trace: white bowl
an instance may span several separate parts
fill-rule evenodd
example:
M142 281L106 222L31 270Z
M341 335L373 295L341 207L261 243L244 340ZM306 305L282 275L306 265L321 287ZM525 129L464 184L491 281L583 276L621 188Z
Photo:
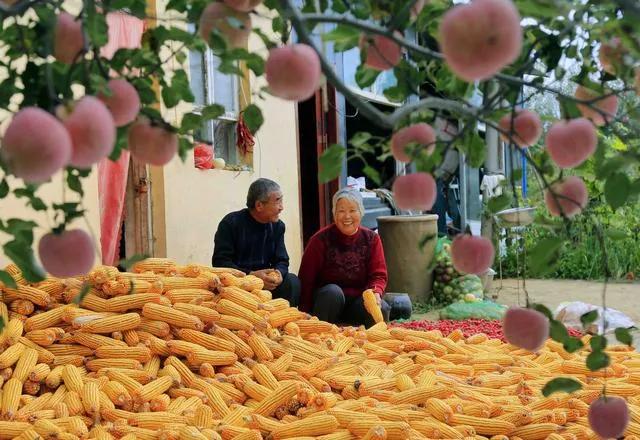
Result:
M494 215L506 226L525 226L530 224L533 222L535 209L534 207L522 207L518 208L513 208L500 211Z

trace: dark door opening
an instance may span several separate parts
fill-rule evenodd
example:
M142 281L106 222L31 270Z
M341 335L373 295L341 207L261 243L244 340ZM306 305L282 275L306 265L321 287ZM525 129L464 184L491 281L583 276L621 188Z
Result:
M326 94L328 103L324 101L322 90L317 91L315 95L308 100L298 104L300 179L300 197L302 220L303 246L306 245L311 236L320 229L331 222L331 197L339 187L339 179L323 184L318 181L319 156L331 145L338 142L337 120L335 90L332 86L328 85Z
M352 159L348 161L347 170L347 175L356 178L363 176L365 177L367 189L380 188L385 188L390 189L396 173L395 161L392 157L388 157L381 162L378 157L383 154L382 148L376 148L375 153L364 153L367 164L358 159ZM375 136L379 136L383 138L390 138L392 132L377 126L370 121L365 117L356 112L356 110L348 101L346 104L346 129L347 141L358 132L368 132ZM380 184L375 183L364 171L366 164L374 169L380 176ZM373 104L381 110L385 110L389 108L383 105Z

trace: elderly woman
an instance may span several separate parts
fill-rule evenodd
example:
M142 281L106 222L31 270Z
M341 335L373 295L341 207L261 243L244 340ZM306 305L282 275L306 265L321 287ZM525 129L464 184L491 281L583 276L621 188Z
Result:
M333 209L334 223L318 231L310 240L303 254L299 275L302 287L300 301L300 309L311 313L322 320L334 323L341 322L369 326L375 322L365 309L362 296L363 291L371 288L376 294L384 316L388 321L390 306L381 298L387 283L387 272L381 240L377 234L371 230L361 226L361 220L364 214L364 207L360 193L350 189L342 189L333 196Z

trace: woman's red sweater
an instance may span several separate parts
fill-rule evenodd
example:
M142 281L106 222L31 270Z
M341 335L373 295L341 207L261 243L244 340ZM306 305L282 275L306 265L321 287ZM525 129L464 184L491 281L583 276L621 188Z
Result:
M354 235L348 236L341 233L334 223L317 232L310 240L305 249L298 275L301 282L300 310L310 312L313 306L313 290L328 284L336 284L342 288L346 296L360 296L365 289L372 289L380 294L384 293L387 282L387 271L382 244L379 235L367 228L360 227Z

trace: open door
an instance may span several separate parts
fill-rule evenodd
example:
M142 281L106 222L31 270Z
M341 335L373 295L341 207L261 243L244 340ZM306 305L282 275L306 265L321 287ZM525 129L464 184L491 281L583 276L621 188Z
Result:
M301 196L303 243L305 247L312 234L332 222L331 205L331 197L339 188L339 178L323 184L318 181L319 161L320 155L331 145L338 142L338 121L336 109L336 91L330 84L325 88L318 90L312 98L298 104L300 164Z

